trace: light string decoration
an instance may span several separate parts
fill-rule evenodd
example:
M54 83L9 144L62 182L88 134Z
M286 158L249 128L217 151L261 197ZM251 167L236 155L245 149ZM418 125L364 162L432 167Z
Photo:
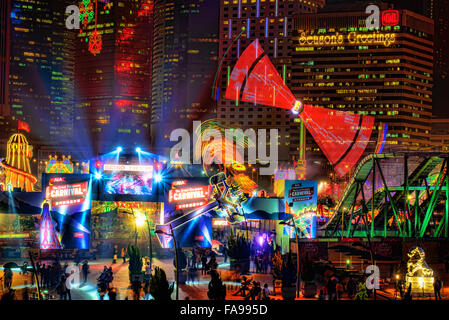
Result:
M98 0L96 0L95 3L95 26L94 30L90 36L89 35L88 49L94 56L100 53L100 52L102 48L102 36L98 33L97 28L97 9L98 5L97 4Z

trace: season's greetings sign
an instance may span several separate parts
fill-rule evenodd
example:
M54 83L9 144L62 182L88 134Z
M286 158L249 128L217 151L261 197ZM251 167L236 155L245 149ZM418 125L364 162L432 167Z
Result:
M284 198L285 202L285 212L293 215L298 231L298 237L305 238L315 238L316 236L317 197L317 181L313 180L285 180L285 194Z
M394 33L372 32L365 33L361 33L354 31L347 34L338 33L340 32L327 34L311 35L307 32L301 33L299 39L299 46L323 46L346 45L382 45L388 47L396 42L398 36Z

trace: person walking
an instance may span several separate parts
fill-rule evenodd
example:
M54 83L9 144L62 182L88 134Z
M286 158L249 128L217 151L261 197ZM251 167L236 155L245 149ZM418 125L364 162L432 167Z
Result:
M228 262L227 261L228 255L228 249L226 245L224 245L223 248L224 263Z
M344 292L344 287L341 281L339 281L336 285L336 298L337 300L341 300L342 297Z
M261 299L259 300L271 300L270 296L272 295L271 291L269 290L268 285L269 284L265 283L261 294Z
M442 300L441 295L442 282L437 276L436 278L433 285L434 287L434 292L435 300Z
M347 287L348 298L352 300L352 299L356 292L356 283L352 277L348 280Z
M66 281L67 279L65 275L62 275L59 283L56 288L56 292L59 294L60 298L60 300L67 300L67 291L68 289L66 285Z
M117 245L114 245L113 254L112 264L115 264L117 261L118 249Z
M89 261L85 260L82 266L83 282L84 283L88 282L87 281L89 271L89 267L88 262Z
M121 257L123 261L123 263L126 263L126 250L127 249L123 248L121 250Z
M11 269L10 268L6 268L5 270L4 268L4 288L8 289L7 290L11 289L13 277L13 273Z

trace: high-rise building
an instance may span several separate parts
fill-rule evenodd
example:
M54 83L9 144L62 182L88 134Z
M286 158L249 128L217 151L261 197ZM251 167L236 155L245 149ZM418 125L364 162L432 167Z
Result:
M9 96L12 117L23 120L30 124L32 137L50 144L64 141L71 138L73 125L72 121L73 113L73 65L71 61L72 53L68 52L71 41L74 38L66 28L64 16L66 5L71 4L67 1L49 0L50 1L11 0L10 19L11 17Z
M219 78L214 92L218 98L217 113L217 119L231 126L235 126L245 129L278 129L279 138L278 147L279 160L291 163L295 159L299 158L300 149L299 145L300 133L299 125L295 123L293 115L280 109L238 101L226 100L224 97L229 77L240 54L257 38L264 51L274 65L286 84L290 87L292 71L291 39L293 28L293 17L298 14L315 12L324 5L325 0L314 0L310 1L296 0L236 0L232 1L220 0L220 37L219 60L223 60L219 73ZM242 32L242 27L246 28Z
M449 152L449 118L434 117L432 120L432 133L431 140L433 148L433 151L440 152Z
M433 20L406 10L399 10L399 22L397 26L383 27L378 30L367 30L365 22L365 4L357 8L353 6L349 11L329 7L318 14L298 16L295 20L295 33L293 44L292 93L306 103L338 110L374 116L376 121L370 144L367 151L372 153L381 136L378 131L382 129L381 122L389 125L384 152L427 150L430 146L431 119L432 113L433 34ZM319 157L321 152L310 138L307 144L308 158ZM312 163L320 161L313 159L310 170L314 170ZM381 10L390 8L384 5Z
M152 86L153 95L151 117L152 145L157 148L166 147L174 143L169 141L171 130L178 128L190 129L194 120L202 120L208 117L215 117L216 111L215 101L211 97L211 89L217 65L218 51L218 29L219 1L199 0L175 1L155 0L154 13L153 79Z
M135 144L147 143L149 136L149 119L151 95L152 55L152 28L153 4L151 0L111 0L98 3L96 24L94 17L85 27L82 23L76 45L75 74L76 102L77 106L75 124L79 130L78 141L74 141L75 144L89 144L93 154L109 152L115 147L119 145L131 147ZM89 38L96 29L101 38L102 44L100 52L95 54L89 51ZM95 0L91 8L95 12Z
M0 117L3 117L9 115L9 77L10 55L10 18L11 14L10 5L10 0L5 0L0 3Z

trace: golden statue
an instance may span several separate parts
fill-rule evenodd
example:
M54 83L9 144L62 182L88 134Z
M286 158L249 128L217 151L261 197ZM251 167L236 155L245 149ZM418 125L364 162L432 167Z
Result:
M6 159L0 164L4 169L6 178L5 179L5 185L14 188L20 188L24 191L29 192L33 192L33 186L37 181L36 177L32 175L30 165L30 160L32 157L32 153L33 147L28 142L25 136L19 132L11 136L7 144L7 152Z
M425 253L423 249L419 247L415 247L407 254L409 258L407 263L406 288L408 288L411 284L412 288L411 289L412 293L423 294L429 294L433 293L433 281L434 283L433 271L427 264L425 260Z

